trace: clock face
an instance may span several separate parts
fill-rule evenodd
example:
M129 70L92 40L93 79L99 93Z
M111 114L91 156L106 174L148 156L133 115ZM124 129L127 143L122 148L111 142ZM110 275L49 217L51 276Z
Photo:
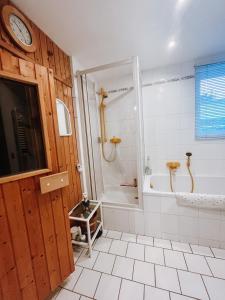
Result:
M12 30L15 35L23 44L28 46L32 45L32 38L31 34L28 29L24 22L17 16L15 14L11 14L9 17L9 20L10 26Z

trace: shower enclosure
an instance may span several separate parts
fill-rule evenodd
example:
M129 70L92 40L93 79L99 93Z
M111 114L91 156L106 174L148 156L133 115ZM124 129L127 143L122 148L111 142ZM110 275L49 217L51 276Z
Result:
M77 72L77 78L80 116L81 124L82 145L84 156L83 161L85 172L84 181L84 188L89 198L101 200L106 204L133 207L137 207L142 204L142 183L143 165L141 157L143 157L142 120L141 90L138 57L130 58L130 59Z

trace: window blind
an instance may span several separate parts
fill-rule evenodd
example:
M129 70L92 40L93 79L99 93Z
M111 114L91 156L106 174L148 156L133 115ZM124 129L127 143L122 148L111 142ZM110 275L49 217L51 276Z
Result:
M196 110L195 115L196 139L202 139L225 138L225 62L218 63L199 66L195 67L195 94Z

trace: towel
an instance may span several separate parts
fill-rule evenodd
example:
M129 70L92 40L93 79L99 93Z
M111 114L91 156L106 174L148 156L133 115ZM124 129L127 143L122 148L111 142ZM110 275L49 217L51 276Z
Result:
M185 206L214 209L225 209L225 195L218 195L208 194L194 193L176 192L175 195L178 204Z

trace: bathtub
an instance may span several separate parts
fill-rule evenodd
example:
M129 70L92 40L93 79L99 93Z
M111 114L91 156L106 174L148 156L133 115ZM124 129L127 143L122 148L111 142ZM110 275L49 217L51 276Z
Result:
M195 244L225 248L225 210L219 208L213 209L188 205L181 205L178 200L175 193L170 191L169 176L166 174L153 175L145 177L143 191L143 205L144 211L145 233L147 235L184 242L189 242ZM195 177L195 195L205 195L212 199L216 195L223 198L225 194L225 177L197 176L199 177ZM176 176L174 188L177 193L181 193L190 191L191 183L189 176Z

